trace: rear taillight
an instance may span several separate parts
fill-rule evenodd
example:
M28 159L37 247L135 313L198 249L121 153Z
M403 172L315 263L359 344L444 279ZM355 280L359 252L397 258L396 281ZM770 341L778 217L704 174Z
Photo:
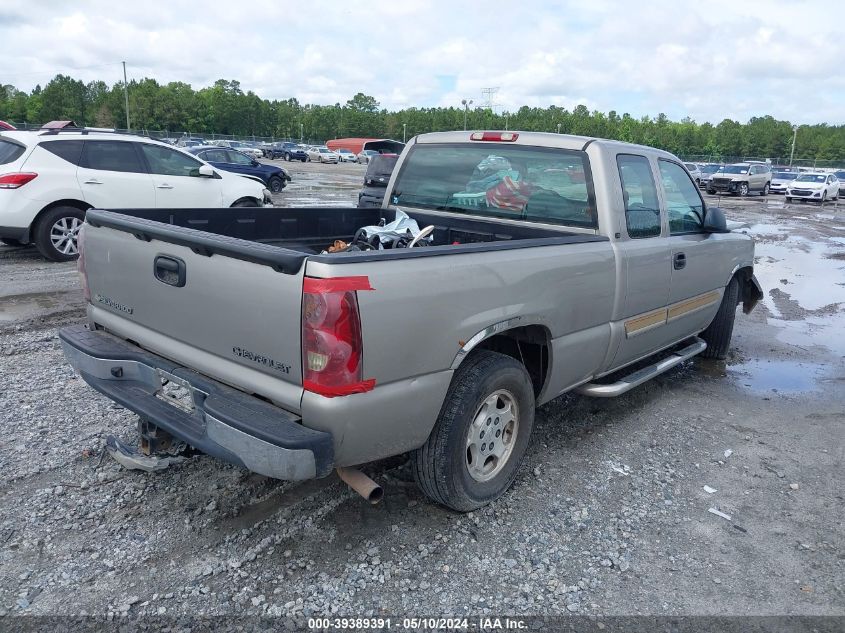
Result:
M0 175L0 189L17 189L28 183L37 177L38 173L26 172L19 172L17 173L11 173Z
M84 298L88 302L90 302L91 298L90 290L88 282L85 260L84 247L85 225L83 224L77 235L77 247L78 251L77 268L80 275L80 281Z
M372 290L368 278L362 276L327 279L305 278L303 284L302 317L302 347L303 387L308 391L328 397L343 396L372 390L375 385L375 379L363 380L362 354L363 348L357 291Z
M516 141L519 135L518 133L508 132L473 132L470 137L470 141L487 141L510 142Z

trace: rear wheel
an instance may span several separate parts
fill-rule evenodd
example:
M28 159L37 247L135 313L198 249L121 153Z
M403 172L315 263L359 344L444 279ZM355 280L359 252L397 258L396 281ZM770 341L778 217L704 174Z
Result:
M283 179L277 176L274 176L269 179L268 186L269 190L274 193L278 193L282 191L285 185Z
M707 194L711 195L715 195L716 192L715 189L709 189L709 188L706 190Z
M720 305L716 315L711 323L699 336L707 343L707 348L701 355L706 358L718 359L723 360L727 355L731 340L739 294L739 282L735 276L726 288Z
M84 221L85 212L76 207L60 206L49 210L42 215L36 224L33 235L35 244L38 250L46 259L58 262L68 261L78 258L78 235Z
M769 183L766 183L761 193L762 196L768 196L770 187Z
M422 491L435 502L461 512L471 511L494 501L506 491L515 478L529 442L533 424L535 403L532 383L523 365L509 356L485 350L480 350L467 357L456 372L437 421L426 443L412 454L411 465L416 480Z

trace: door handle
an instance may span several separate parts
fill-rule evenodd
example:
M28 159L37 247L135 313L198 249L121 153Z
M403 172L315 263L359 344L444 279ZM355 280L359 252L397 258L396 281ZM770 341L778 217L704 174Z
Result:
M177 287L184 287L186 283L186 266L184 261L179 258L163 255L157 255L154 261L154 274L155 278L165 284Z
M684 268L686 264L686 257L684 253L676 253L673 258L673 266L675 270L679 270Z
M164 189L173 189L173 186L172 186L167 183L162 183L158 185L157 188Z
M84 180L84 184L104 184L100 180L93 178L91 178L85 181Z

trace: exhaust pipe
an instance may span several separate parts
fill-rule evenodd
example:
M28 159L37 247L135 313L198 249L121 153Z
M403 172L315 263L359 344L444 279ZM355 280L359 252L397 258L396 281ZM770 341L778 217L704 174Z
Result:
M384 493L382 487L369 477L359 470L354 468L338 467L337 472L339 477L356 492L372 504L375 505L381 501Z

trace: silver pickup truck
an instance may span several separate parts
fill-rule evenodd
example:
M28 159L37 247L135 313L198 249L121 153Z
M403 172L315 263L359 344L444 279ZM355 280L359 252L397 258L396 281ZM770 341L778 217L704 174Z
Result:
M679 158L657 149L606 140L554 134L513 132L454 132L419 135L408 144L392 174L381 209L330 208L90 210L86 216L79 264L88 305L88 324L60 330L66 357L91 387L140 415L144 429L165 433L213 456L275 478L294 480L321 477L381 458L408 453L419 487L434 501L462 512L477 508L500 496L514 479L529 442L535 407L570 391L599 398L619 395L696 354L723 359L728 349L738 304L748 312L763 295L753 275L753 239L728 231L722 211L706 205ZM353 245L361 227L391 223L402 210L428 233L425 239L329 252L337 240Z

